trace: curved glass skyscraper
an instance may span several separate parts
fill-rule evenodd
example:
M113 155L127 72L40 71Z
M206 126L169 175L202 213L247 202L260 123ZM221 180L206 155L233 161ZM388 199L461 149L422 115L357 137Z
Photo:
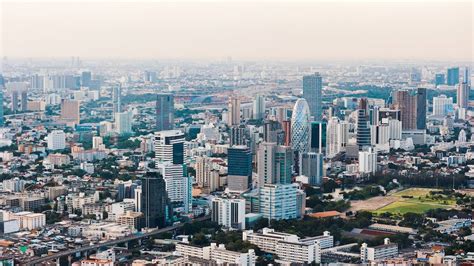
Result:
M301 154L305 152L309 151L309 135L310 127L309 129L310 113L308 104L306 100L301 98L302 99L298 99L293 109L291 121L291 143L293 151L297 152Z

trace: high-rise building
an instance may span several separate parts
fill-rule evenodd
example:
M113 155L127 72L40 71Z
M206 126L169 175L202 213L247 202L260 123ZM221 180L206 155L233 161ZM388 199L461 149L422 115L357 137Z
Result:
M295 184L265 184L259 188L259 210L263 217L272 220L293 219L297 218L302 214L298 212L301 207L300 207L297 200L299 192Z
M436 74L435 77L435 86L441 85L445 84L445 74L439 73L440 74Z
M177 205L182 205L183 200L187 198L187 183L186 181L188 177L184 177L183 165L177 164L173 164L169 162L164 162L166 163L161 163L157 164L155 168L159 171L161 175L162 175L166 185L166 190L170 203Z
M308 104L306 100L301 98L297 100L297 101L294 107L291 120L291 145L293 150L298 153L303 153L309 151L310 146L309 145L310 132L309 123L309 108Z
M417 129L422 130L426 129L426 125L427 107L426 105L427 101L427 92L426 88L418 88L416 92L416 119Z
M229 99L228 108L228 125L231 126L235 126L240 125L241 120L240 113L240 104L241 102L239 98L235 96L231 96Z
M364 147L368 147L371 146L371 139L369 123L368 108L368 103L366 98L362 98L361 100L360 98L359 106L357 110L358 119L357 124L357 144L359 148L359 150L363 150Z
M266 142L275 142L279 144L279 145L283 145L285 141L285 133L281 127L281 125L279 122L271 120L267 120L264 124L263 130L264 136L263 141Z
M125 112L121 112L115 113L115 129L116 133L120 135L124 135L133 133L132 129L132 125L133 115L131 112L127 111Z
M227 228L230 228L238 230L245 230L245 199L216 197L212 199L212 213L211 220Z
M308 152L303 154L302 157L301 170L301 174L308 177L308 183L313 186L318 186L322 184L323 170L323 153Z
M416 95L412 95L409 90L399 90L394 92L393 97L393 106L400 111L401 118L402 124L402 130L417 130L417 99Z
M291 146L291 136L292 138L291 131L291 121L287 120L286 120L282 122L282 127L285 135L284 136L284 143L282 143L286 146Z
M11 111L14 113L18 111L19 103L19 94L18 90L12 90L11 93Z
M317 153L322 153L324 154L326 150L327 138L327 124L324 122L318 121L314 121L316 122L311 122L310 127L310 150Z
M470 82L470 69L469 67L465 67L465 69L463 77L463 82L469 85L469 86L471 85Z
M230 127L230 136L229 134L230 140L230 146L239 145L248 145L250 140L250 132L248 128L244 125L236 125Z
M115 114L118 113L122 112L121 109L121 89L120 85L118 86L114 86L112 89L112 96L113 112L113 116L115 119Z
M0 86L0 126L3 126L4 124L4 98L3 98L4 96L2 88Z
M91 72L87 71L83 71L85 72L82 72L81 77L81 86L84 87L90 87L92 79L92 77Z
M262 95L258 94L255 98L253 102L253 119L255 119L259 120L264 118L265 116L265 99Z
M145 71L144 74L144 82L146 82L153 83L157 81L157 73L153 71Z
M312 75L308 75L303 77L303 97L309 105L310 115L313 117L314 121L320 121L322 118L322 77L318 72Z
M287 146L282 146L275 143L270 143L264 142L259 144L259 148L257 154L257 171L259 179L259 186L263 186L263 184L287 184L291 183L293 156L291 148Z
M20 100L21 99L20 103L21 111L25 112L26 111L28 110L28 94L27 90L22 90L21 92L21 96Z
M48 142L47 140L49 150L61 150L65 149L66 145L66 134L61 130L53 130L52 132L48 134Z
M185 137L183 132L179 130L168 130L166 131L155 132L155 154L157 162L170 162L174 164L184 164L184 147Z
M375 173L377 169L377 153L373 151L369 148L368 150L364 151L359 151L359 172L362 173L366 174L371 173Z
M452 86L453 86L459 83L459 67L455 67L451 68L448 68L447 71L447 85Z
M144 221L143 225L148 228L155 228L157 227L161 228L166 226L168 218L170 214L168 201L169 202L166 190L166 186L165 182L163 178L159 173L155 172L148 172L145 177L142 178L141 195L140 199L141 203L140 211L144 214Z
M337 117L333 117L328 121L327 126L327 144L326 155L328 158L332 158L336 155L341 151L341 141L339 133L339 120Z
M60 119L64 122L68 123L79 124L80 122L80 101L74 100L67 100L63 99L61 102L61 115Z
M439 95L441 96L433 97L433 115L438 117L442 117L446 116L450 114L453 115L454 113L453 103L453 99L452 97L448 97L445 95Z
M156 125L157 131L169 130L174 128L174 96L171 94L158 94L156 104Z
M457 86L457 103L458 107L462 108L466 108L469 106L470 86L466 83L462 82L464 83L459 83Z
M229 190L234 191L245 191L251 188L252 182L252 153L250 149L246 146L235 146L228 148L228 176L227 181Z

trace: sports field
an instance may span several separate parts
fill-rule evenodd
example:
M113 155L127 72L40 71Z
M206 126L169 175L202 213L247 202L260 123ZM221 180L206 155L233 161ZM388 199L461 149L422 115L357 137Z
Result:
M455 200L441 196L434 197L430 196L429 192L433 190L429 189L419 188L411 188L393 194L390 196L399 198L395 201L372 212L379 214L387 212L394 214L404 214L410 212L418 213L422 213L427 211L431 209L442 208L451 208L455 206Z

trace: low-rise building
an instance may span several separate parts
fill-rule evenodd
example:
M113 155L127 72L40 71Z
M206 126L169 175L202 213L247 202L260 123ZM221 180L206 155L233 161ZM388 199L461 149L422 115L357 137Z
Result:
M367 262L376 262L384 259L396 257L398 254L398 245L394 243L390 243L390 239L386 238L383 245L376 246L374 247L370 247L365 243L363 243L360 250L361 254L361 258L362 262L366 263Z

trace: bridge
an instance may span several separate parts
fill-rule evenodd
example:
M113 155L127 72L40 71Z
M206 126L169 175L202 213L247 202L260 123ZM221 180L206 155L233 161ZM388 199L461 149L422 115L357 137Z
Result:
M58 260L63 257L67 257L80 252L80 253L87 252L93 250L97 250L103 247L114 246L120 244L129 242L134 240L138 240L162 233L166 232L173 231L184 226L186 223L180 223L180 224L175 225L159 229L154 229L145 233L137 235L130 235L123 238L108 241L101 243L96 244L68 250L56 253L52 255L43 257L34 257L26 261L20 263L20 265L25 266L32 266L40 264L45 262L54 260ZM209 220L211 216L204 216L187 223L195 222L196 221L202 221Z

